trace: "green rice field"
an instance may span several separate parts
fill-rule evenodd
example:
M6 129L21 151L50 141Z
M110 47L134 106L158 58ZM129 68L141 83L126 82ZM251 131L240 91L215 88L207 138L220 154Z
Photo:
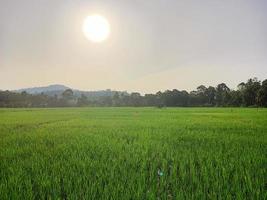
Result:
M267 109L247 108L95 108L57 108L55 109L0 109L0 199L116 199L120 200L127 199L221 199L267 199Z

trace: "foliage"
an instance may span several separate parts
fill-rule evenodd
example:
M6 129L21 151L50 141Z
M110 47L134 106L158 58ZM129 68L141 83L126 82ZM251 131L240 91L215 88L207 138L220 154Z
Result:
M36 95L28 94L25 92L19 93L15 93L7 91L0 92L0 107L59 107L90 106L132 106L137 107L144 106L167 107L203 106L207 107L218 106L222 107L231 106L238 107L242 106L253 107L267 107L267 79L261 83L257 78L248 79L247 83L240 83L237 90L230 90L228 86L224 83L219 84L215 87L211 86L207 87L203 85L199 86L196 91L191 91L189 94L186 90L180 91L176 89L159 92L155 94L146 94L143 96L139 93L135 92L130 94L123 92L115 92L110 96L105 95L93 99L82 93L79 97L75 96L74 93L71 89L67 89L59 96L56 95L52 97L42 94Z

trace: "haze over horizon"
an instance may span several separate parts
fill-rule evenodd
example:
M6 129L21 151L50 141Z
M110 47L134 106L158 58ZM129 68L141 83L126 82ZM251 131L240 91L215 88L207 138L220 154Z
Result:
M79 0L74 2L70 0L56 0L52 1L38 0L0 0L0 89L16 89L43 86L54 84L62 84L75 89L88 90L116 89L146 93L169 89L193 90L201 84L214 86L219 83L224 82L231 88L236 88L237 84L250 78L257 77L261 80L266 79L267 71L267 0L224 0L205 0L201 1L191 0L134 0L111 0L93 1ZM107 19L110 25L110 36L103 43L93 43L86 38L82 31L82 25L85 18L92 14L100 14Z

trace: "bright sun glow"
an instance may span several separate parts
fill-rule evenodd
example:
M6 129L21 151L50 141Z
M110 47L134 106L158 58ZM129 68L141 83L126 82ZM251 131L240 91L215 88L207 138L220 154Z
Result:
M83 31L86 37L93 42L101 42L108 38L108 37L110 33L110 26L108 21L103 17L99 15L92 15L94 16L89 16L84 20L83 27Z

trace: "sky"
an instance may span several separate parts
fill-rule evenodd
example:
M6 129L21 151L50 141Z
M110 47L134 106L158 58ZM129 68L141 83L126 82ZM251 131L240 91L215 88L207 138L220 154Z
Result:
M10 90L29 87L43 86L53 84L63 84L70 87L85 90L113 89L118 90L136 91L146 93L169 89L192 90L201 84L214 86L222 82L226 83L230 88L235 89L238 83L253 77L257 77L262 80L267 78L267 0L139 0L15 0L0 0L0 90ZM109 22L111 30L109 38L101 43L93 43L86 38L82 30L82 25L85 18L94 14L103 15Z

